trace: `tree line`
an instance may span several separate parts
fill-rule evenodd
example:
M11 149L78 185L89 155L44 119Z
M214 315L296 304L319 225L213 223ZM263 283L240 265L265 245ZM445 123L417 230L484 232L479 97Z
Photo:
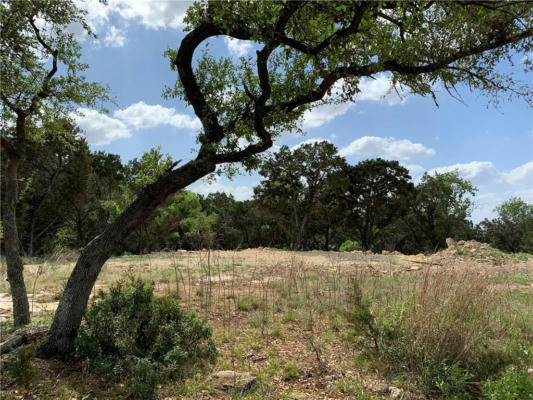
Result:
M259 164L260 183L255 187L253 199L240 201L222 191L204 196L184 190L173 195L148 219L133 231L116 253L140 254L157 251L184 249L238 249L264 247L297 250L346 250L399 251L406 254L436 251L445 247L445 239L466 240L474 239L487 242L504 251L533 253L533 205L516 198L506 201L497 208L498 217L475 225L469 220L474 204L476 188L456 172L424 174L416 185L407 170L396 161L380 159L369 159L350 166L333 145L326 141L304 144L292 149L286 146L266 156ZM78 138L67 148L51 144L36 151L29 149L29 159L22 171L21 197L17 212L23 254L30 256L50 254L67 248L80 249L125 210L144 187L155 180L173 165L173 160L158 148L145 153L141 158L122 163L118 155L99 151L90 151L85 141Z

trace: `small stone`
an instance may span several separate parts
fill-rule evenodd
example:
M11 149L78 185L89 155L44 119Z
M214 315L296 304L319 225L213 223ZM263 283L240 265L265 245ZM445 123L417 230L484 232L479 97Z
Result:
M391 386L387 389L389 390L390 398L393 399L402 399L403 391L402 389L392 386Z
M234 371L228 370L226 371L221 371L213 373L210 377L210 379L213 383L215 389L227 391L232 390L238 391L242 392L250 389L256 382L256 377L247 372L241 373Z
M389 387L385 384L379 382L372 385L372 392L379 394L387 394L389 391Z
M305 393L296 391L289 393L288 398L291 400L299 400L308 399L309 397L309 395Z
M446 240L445 241L448 248L452 248L454 247L456 243L454 239L450 238L446 238Z

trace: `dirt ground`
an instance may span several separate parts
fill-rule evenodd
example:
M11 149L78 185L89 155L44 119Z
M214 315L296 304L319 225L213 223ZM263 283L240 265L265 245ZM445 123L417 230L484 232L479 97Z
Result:
M268 382L253 398L276 399L373 399L392 398L396 383L383 379L383 371L369 369L357 361L359 352L344 343L342 328L327 308L339 302L345 294L341 287L342 277L355 274L364 274L380 278L373 291L384 293L400 293L418 277L428 273L462 275L468 280L489 279L495 291L517 291L533 295L533 258L522 255L508 255L476 242L460 242L437 254L408 256L397 253L375 254L357 251L346 253L317 251L294 252L263 248L234 251L185 251L157 253L140 256L126 256L111 258L105 265L95 286L95 291L109 286L112 282L132 274L154 280L157 294L171 294L179 297L184 307L195 310L211 322L220 357L212 371L231 370L251 373ZM12 398L31 398L106 399L127 397L127 387L99 385L80 367L66 369L62 364L38 360L38 368L41 372L41 384L23 390L11 388L3 394ZM34 320L50 321L74 262L72 258L68 260L35 260L25 266L26 283ZM205 378L195 377L178 390L173 385L160 388L159 397L166 399L228 399L236 397L213 387ZM11 303L3 267L0 297L0 322L11 317ZM297 366L297 378L286 379L284 371L292 364ZM425 397L399 389L404 394L401 398L421 399ZM257 301L259 305L246 305L250 300Z

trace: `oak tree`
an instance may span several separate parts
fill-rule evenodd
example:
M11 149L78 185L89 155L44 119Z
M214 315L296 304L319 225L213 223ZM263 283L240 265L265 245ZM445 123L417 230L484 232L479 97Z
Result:
M378 158L361 162L347 170L347 175L350 183L347 192L347 202L350 212L350 219L353 225L357 228L363 249L368 251L373 245L375 239L381 230L385 228L396 219L402 217L408 210L413 197L414 186L411 182L408 170L396 161L389 161Z
M80 62L80 46L68 29L71 24L79 24L91 35L91 30L84 20L84 13L77 8L72 1L54 0L37 0L33 1L0 1L0 49L1 69L0 74L2 127L0 136L2 155L6 162L5 175L3 179L5 193L2 218L7 271L13 302L13 313L15 326L27 324L30 320L29 307L23 275L23 263L20 251L21 247L16 217L19 188L19 171L26 157L27 145L43 141L42 133L53 136L54 132L38 128L47 120L59 114L66 118L73 105L83 104L94 107L96 100L106 98L106 91L98 84L87 82L82 73L88 66Z

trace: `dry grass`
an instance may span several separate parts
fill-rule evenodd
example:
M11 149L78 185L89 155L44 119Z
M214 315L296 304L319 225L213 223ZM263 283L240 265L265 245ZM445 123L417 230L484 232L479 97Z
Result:
M307 398L342 398L371 399L386 398L377 388L388 384L396 372L382 359L364 356L370 343L365 335L353 336L344 312L354 306L351 280L355 277L371 314L381 331L384 322L394 329L394 323L401 323L401 333L409 338L401 345L405 354L424 354L454 362L475 361L482 346L504 343L509 327L520 327L521 336L531 341L532 321L528 311L533 299L533 262L505 264L498 266L489 266L466 256L433 257L320 252L294 253L276 250L258 249L238 252L216 251L169 253L112 258L105 266L95 288L104 288L123 275L130 273L156 281L156 293L177 295L184 307L195 310L212 323L220 355L215 370L228 369L251 372L260 378L256 391L240 397L272 399ZM73 263L47 261L27 266L26 273L28 287L35 287L35 315L41 321L50 321L52 311ZM127 384L90 384L94 377L81 372L73 375L82 381L79 391L70 380L53 380L60 366L39 362L41 399L53 392L57 399L59 391L81 398L114 398L127 395ZM179 386L168 385L159 389L162 398L206 399L235 398L211 387L206 377L198 376ZM0 300L1 317L9 315L9 302ZM402 363L404 370L416 370L417 366ZM409 388L410 380L395 383ZM295 376L285 380L288 369Z

